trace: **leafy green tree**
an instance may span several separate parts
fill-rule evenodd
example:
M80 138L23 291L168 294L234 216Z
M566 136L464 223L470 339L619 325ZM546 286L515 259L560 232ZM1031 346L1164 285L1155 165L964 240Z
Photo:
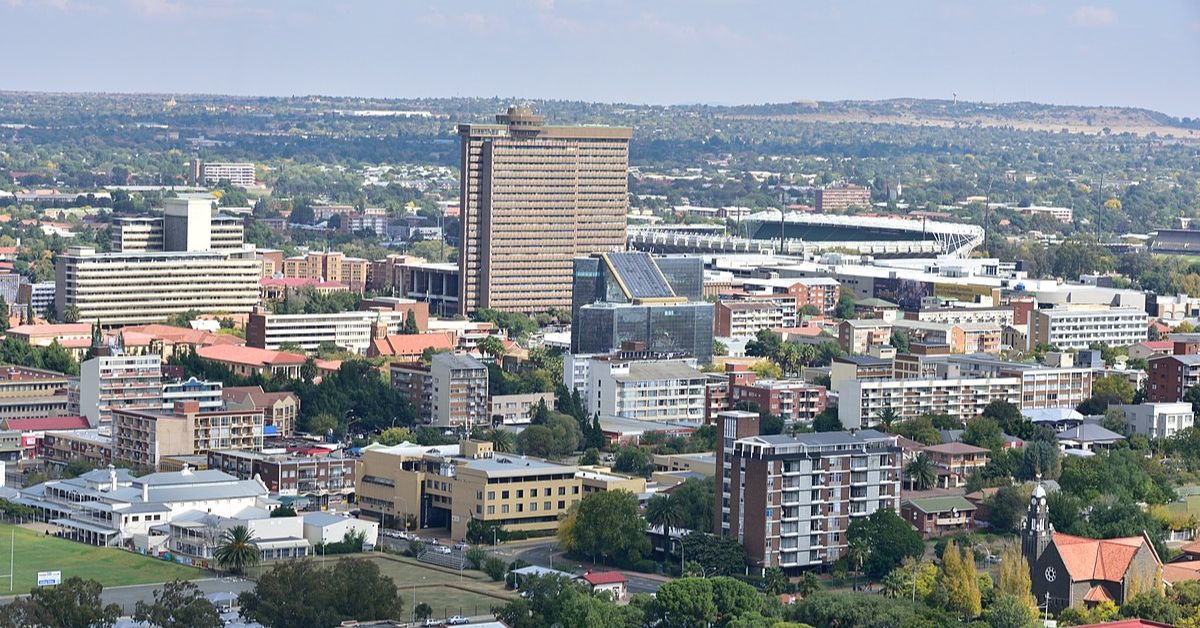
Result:
M271 518L293 517L297 516L296 510L291 506L280 506L271 511L270 514Z
M373 442L388 446L393 446L405 442L411 442L414 436L410 429L403 427L389 427L376 436L372 438Z
M914 490L920 491L929 490L935 483L937 479L937 471L930 458L926 452L918 452L909 462L904 469L904 476L912 483Z
M851 523L847 531L847 538L850 543L859 542L864 543L868 554L862 566L871 579L880 579L906 559L920 556L924 550L924 544L919 533L893 511L888 509L880 509L863 519L859 519Z
M613 467L614 470L621 473L627 473L635 475L647 475L652 468L650 454L645 450L640 447L631 445L623 447L617 455Z
M490 577L493 581L498 582L503 580L507 571L507 567L503 561L493 556L489 556L482 561L481 570Z
M726 575L731 576L742 574L746 563L746 552L744 547L734 539L718 536L697 531L693 531L682 537L681 541L684 557L689 564L695 564L702 576Z
M593 493L581 499L573 527L574 545L581 554L596 559L601 558L606 561L619 559L628 564L633 564L649 553L649 543L645 536L646 522L641 515L636 495L627 491L619 490Z
M429 604L420 601L413 609L415 619L422 622L432 617L433 611Z
M908 353L910 350L910 342L908 334L898 329L892 331L889 344L899 353Z
M1022 450L1021 464L1016 475L1018 479L1029 481L1040 478L1047 479L1057 479L1060 474L1060 450L1053 443L1042 441L1026 442Z
M914 603L904 598L892 599L879 595L847 592L841 593L818 591L807 597L801 602L788 609L787 616L788 620L813 626L847 628L893 628L897 626L950 626L956 623L954 619L943 612L918 602Z
M850 290L841 290L838 303L834 311L836 318L849 319L854 318L855 310L855 300Z
M345 618L356 618L367 621L390 619L400 619L403 610L401 596L392 578L381 573L379 562L360 559L341 559L328 569L328 596L338 613Z
M683 578L665 583L657 590L655 608L663 626L671 628L689 628L709 625L717 619L718 608L714 599L712 582L702 578Z
M989 403L984 409L981 414L986 417L995 421L1001 430L1009 430L1012 425L1022 420L1022 415L1019 407L1005 400L996 400Z
M600 455L598 449L591 447L584 451L579 460L579 464L587 466L590 465L598 465L600 462Z
M217 609L197 586L189 581L174 580L163 584L162 588L154 590L154 603L138 600L133 617L135 621L148 623L163 628L219 628L224 625Z
M419 333L419 329L414 309L410 309L406 315L405 321L401 329L401 333L405 335L411 335Z
M682 484L675 487L670 496L671 500L676 503L683 514L680 527L692 530L711 530L714 518L713 512L714 504L715 480L712 476L705 478L689 478Z
M893 428L892 433L902 436L926 445L941 444L941 435L938 429L934 426L930 417L925 414L914 418L898 422Z
M989 515L988 520L992 527L999 532L1014 532L1018 530L1021 521L1026 511L1026 499L1018 488L1011 486L1003 486L991 497L988 511Z
M246 567L257 564L261 558L261 553L249 528L244 525L238 525L224 531L220 544L214 551L214 556L219 566L237 575L243 574Z
M989 417L981 416L969 422L961 437L963 443L985 448L994 451L1002 448L1004 441L1003 435L997 422Z
M1133 385L1126 377L1117 374L1100 376L1093 381L1092 396L1111 399L1110 403L1119 404L1129 404L1133 402L1133 398L1136 391Z
M1171 625L1178 624L1183 618L1183 609L1175 602L1158 591L1154 590L1139 593L1128 600L1120 607L1120 615L1124 617L1136 618Z
M121 608L116 604L104 605L101 598L102 586L94 580L85 580L78 577L68 577L59 585L52 587L34 587L28 597L19 598L0 608L0 625L17 627L22 626L72 627L112 626L121 615Z
M815 432L826 432L841 431L844 429L841 423L836 409L827 409L820 414L814 419L812 427Z
M1003 594L998 596L994 603L989 606L984 616L989 628L1030 628L1035 625L1036 614L1017 597L1010 594Z
M331 567L323 568L311 561L286 561L278 563L259 578L253 590L244 592L238 598L243 616L276 628L334 627L349 619L368 621L402 618L402 600L391 578L381 574L376 563L359 559L342 559Z

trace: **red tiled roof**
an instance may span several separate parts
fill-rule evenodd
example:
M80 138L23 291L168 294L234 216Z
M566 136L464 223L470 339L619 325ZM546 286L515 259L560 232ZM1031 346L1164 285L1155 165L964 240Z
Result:
M401 335L391 335L381 338L372 338L372 354L383 356L414 356L422 354L425 349L442 350L452 350L456 345L456 335L452 332L435 332L435 333Z
M1129 568L1131 562L1136 553L1146 542L1145 537L1131 537L1111 539L1093 539L1057 533L1053 533L1052 540L1073 581L1101 580L1112 582L1121 582Z
M195 351L199 357L211 360L252 366L281 365L304 364L306 356L293 353L268 350L245 346L228 345L201 346Z
M1177 562L1168 563L1163 566L1163 579L1169 583L1173 583L1191 580L1200 580L1200 560L1182 560Z
M622 574L618 572L608 572L589 572L582 577L593 586L600 585L622 583L626 582L626 577Z
M349 286L345 283L333 281L327 281L317 278L279 278L269 277L260 279L260 285L267 286L296 287L310 287L308 286L327 288L344 288L348 290Z
M61 430L89 428L87 418L80 416L59 416L57 417L15 418L5 419L6 429L24 431Z
M200 346L205 345L241 345L245 343L243 339L227 334L215 334L207 331L161 324L149 324L141 326L132 326L123 328L126 333L138 333L173 344L183 344Z
M1160 340L1158 341L1146 341L1139 343L1139 345L1152 350L1161 351L1168 351L1172 350L1174 345L1173 341L1167 340Z
M1095 585L1084 595L1084 600L1090 602L1114 601L1112 597L1105 589L1102 585Z
M51 324L19 325L11 327L7 333L29 336L53 336L76 335L90 335L92 331L92 325L87 323L64 323L60 324Z

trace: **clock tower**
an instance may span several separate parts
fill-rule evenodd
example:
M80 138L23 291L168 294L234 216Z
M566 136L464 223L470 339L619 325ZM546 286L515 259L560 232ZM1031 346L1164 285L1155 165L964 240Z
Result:
M1039 481L1032 494L1029 505L1028 513L1023 523L1021 532L1022 552L1032 570L1040 556L1050 542L1053 529L1049 519L1046 490Z

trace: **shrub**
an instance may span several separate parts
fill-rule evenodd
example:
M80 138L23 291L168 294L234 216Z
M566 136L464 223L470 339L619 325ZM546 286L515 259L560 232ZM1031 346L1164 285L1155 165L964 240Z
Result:
M481 567L483 572L487 574L493 581L500 581L504 579L506 571L506 566L503 561L493 556L488 556L483 561Z
M658 563L648 559L641 559L632 565L632 569L640 573L656 573L658 570Z
M470 564L473 569L480 569L483 562L488 556L488 553L482 549L478 548L469 548L464 554L465 560Z

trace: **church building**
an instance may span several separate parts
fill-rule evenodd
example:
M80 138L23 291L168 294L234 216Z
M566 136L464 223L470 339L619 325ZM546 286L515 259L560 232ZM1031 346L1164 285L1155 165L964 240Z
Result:
M1045 488L1039 483L1031 497L1028 515L1021 528L1022 552L1030 566L1033 593L1039 605L1054 614L1067 607L1089 607L1104 601L1111 601L1119 605L1141 592L1162 588L1162 564L1148 536L1143 532L1142 536L1108 539L1093 539L1062 534L1054 531L1050 523Z

